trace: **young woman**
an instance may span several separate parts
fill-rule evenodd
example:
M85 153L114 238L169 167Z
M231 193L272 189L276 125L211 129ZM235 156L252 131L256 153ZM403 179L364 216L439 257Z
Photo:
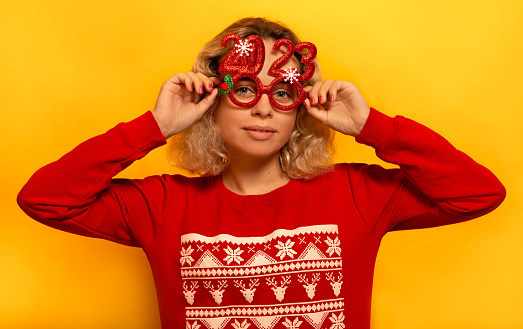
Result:
M191 72L175 74L163 84L154 109L127 123L122 123L105 133L86 141L58 160L38 170L20 192L17 202L28 215L47 225L70 232L142 248L148 257L155 280L163 328L271 328L369 328L372 281L375 258L382 238L388 231L439 226L468 220L490 212L501 203L505 195L504 188L494 175L430 129L401 116L391 117L369 107L356 86L346 81L322 81L318 70L299 86L289 75L296 71L303 77L311 74L313 47L309 43L303 52L295 52L285 61L279 60L289 51L273 46L283 39L290 40L297 50L301 41L287 27L261 18L249 18L235 22L203 47ZM176 175L151 176L141 180L113 179L116 174L176 134L177 141L171 146L180 166L201 176L192 178ZM397 170L362 164L331 164L332 130L356 137L356 141L374 147L378 158L400 166ZM226 57L233 51L244 56L258 56L257 69L246 75L243 67L229 86L222 68ZM239 35L233 41L222 46L222 41L229 34ZM307 97L294 107L302 88ZM288 73L284 81L281 72Z

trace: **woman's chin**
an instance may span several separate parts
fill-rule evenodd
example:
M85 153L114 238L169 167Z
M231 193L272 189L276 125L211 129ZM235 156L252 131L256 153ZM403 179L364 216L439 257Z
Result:
M253 147L253 148L241 151L231 152L231 158L240 158L244 161L256 161L265 162L277 159L279 162L279 157L280 151L279 149L275 151L273 149L269 150L264 150L263 148L259 148Z

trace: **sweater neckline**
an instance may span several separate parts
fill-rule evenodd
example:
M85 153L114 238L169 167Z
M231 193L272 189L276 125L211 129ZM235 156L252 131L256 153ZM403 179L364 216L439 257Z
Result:
M228 189L224 184L222 180L221 175L217 175L213 177L213 183L216 191L219 196L244 202L247 201L265 201L273 199L281 196L288 192L295 187L298 182L297 180L291 178L286 184L269 192L264 194L254 195L243 195L237 194Z

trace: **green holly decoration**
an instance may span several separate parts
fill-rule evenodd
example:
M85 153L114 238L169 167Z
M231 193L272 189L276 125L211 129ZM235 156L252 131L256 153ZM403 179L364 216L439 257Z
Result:
M230 75L226 75L224 78L224 83L221 84L218 90L218 94L221 95L226 95L231 91L233 84L232 79ZM223 88L227 85L227 89Z

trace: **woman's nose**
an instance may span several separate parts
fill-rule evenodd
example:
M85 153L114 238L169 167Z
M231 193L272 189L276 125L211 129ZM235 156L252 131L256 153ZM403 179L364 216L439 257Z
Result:
M260 99L258 103L252 108L252 115L263 117L272 117L274 112L274 109L271 104L267 95L265 93Z

